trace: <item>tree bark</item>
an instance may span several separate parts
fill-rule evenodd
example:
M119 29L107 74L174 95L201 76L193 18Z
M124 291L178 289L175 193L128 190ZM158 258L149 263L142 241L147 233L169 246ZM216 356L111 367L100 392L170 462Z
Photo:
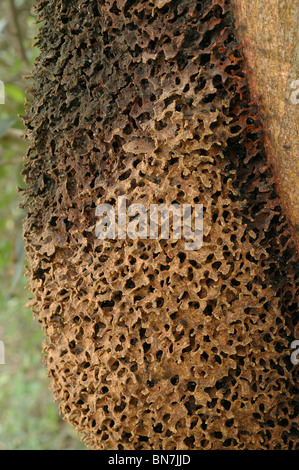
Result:
M235 11L238 36L243 44L249 70L252 98L263 106L265 137L265 146L285 211L292 225L297 247L299 247L299 145L298 137L299 125L299 44L298 40L299 4L297 0L233 0Z

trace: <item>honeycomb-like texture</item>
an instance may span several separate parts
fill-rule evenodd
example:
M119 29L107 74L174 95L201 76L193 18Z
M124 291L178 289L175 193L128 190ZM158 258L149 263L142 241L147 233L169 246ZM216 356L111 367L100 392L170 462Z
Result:
M262 127L258 109L250 100L241 48L236 40L229 1L159 0L153 1L39 0L36 4L41 26L38 42L41 52L33 73L34 85L25 121L32 143L27 154L25 172L28 215L24 225L30 287L34 294L32 302L46 336L45 357L55 398L59 400L61 412L81 433L88 446L99 449L297 449L298 401L296 397L296 368L290 361L290 344L296 336L295 326L298 313L298 267L295 249L268 170L262 142ZM202 203L204 207L204 245L199 251L185 251L184 240L98 240L95 235L95 209L101 203L114 203L119 195L126 195L129 203Z

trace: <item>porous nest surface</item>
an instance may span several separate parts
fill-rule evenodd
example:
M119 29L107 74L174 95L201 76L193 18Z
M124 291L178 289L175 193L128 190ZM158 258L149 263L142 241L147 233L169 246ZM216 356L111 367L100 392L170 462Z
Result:
M28 264L29 286L35 297L31 303L45 333L45 358L55 399L59 400L61 413L77 428L89 448L100 449L293 449L297 447L298 402L296 398L296 367L290 361L290 344L296 336L296 316L298 312L298 273L296 253L266 161L263 146L260 111L250 99L241 47L236 41L229 1L220 0L88 1L38 0L36 6L42 24L38 39L41 51L33 72L34 83L25 121L31 143L27 153L25 167L27 216L24 227ZM204 204L204 236L202 249L186 251L184 239L99 240L95 235L96 207L102 203L115 204L120 195L126 195L128 203Z

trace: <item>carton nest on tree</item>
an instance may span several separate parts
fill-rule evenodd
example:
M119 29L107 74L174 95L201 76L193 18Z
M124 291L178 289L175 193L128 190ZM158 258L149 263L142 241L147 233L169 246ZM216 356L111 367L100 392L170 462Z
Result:
M55 399L59 400L62 415L76 427L89 447L97 449L295 449L297 428L295 367L290 360L290 344L294 340L298 307L298 268L295 247L267 163L263 145L263 132L259 108L251 101L241 45L237 42L229 1L158 0L154 1L36 0L39 21L43 21L37 42L41 51L33 72L34 85L24 121L31 141L25 164L27 218L24 224L29 284L35 298L31 303L46 336L44 355ZM100 203L113 203L123 194L129 203L204 204L204 244L199 250L185 251L184 240L124 239L100 240L95 236L96 208Z

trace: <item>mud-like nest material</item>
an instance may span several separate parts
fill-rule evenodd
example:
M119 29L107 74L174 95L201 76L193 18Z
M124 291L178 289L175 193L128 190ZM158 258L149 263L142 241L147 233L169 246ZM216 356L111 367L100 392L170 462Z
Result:
M33 73L34 83L25 121L31 142L25 165L27 219L24 226L30 288L34 294L32 304L46 336L45 357L55 399L59 399L61 412L78 430L89 447L101 449L298 449L298 405L295 375L297 370L290 360L298 309L298 265L288 223L282 213L264 152L260 111L250 99L241 47L236 40L229 1L159 0L154 1L40 0L35 4L42 24L38 40L41 51ZM199 251L185 251L185 240L99 240L95 235L95 208L101 203L115 204L119 195L127 195L127 203L204 204L204 244Z

